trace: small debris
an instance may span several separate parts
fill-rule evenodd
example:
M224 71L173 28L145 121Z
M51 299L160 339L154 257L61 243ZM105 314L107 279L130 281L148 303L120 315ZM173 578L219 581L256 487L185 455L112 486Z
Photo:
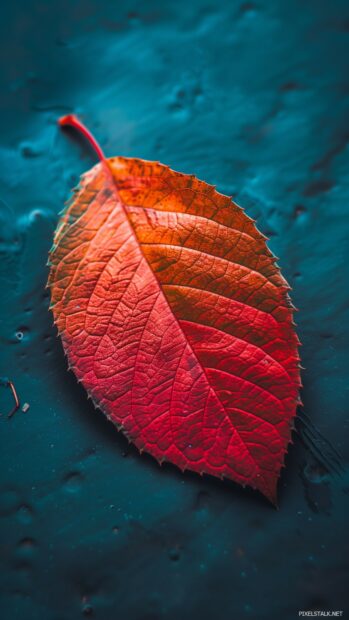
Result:
M25 413L29 410L30 406L28 403L24 403L22 407L22 412Z

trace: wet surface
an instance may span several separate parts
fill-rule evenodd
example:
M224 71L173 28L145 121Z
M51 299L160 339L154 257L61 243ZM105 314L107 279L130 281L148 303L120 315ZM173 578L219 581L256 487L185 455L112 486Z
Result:
M349 553L346 523L349 499L348 452L348 320L347 283L349 175L349 82L347 64L349 49L349 11L347 3L290 2L151 2L137 3L16 1L3 10L2 26L0 238L1 326L1 376L12 380L27 411L18 410L10 421L5 416L14 403L9 389L1 385L1 451L0 502L2 619L7 620L74 620L80 618L152 620L257 618L261 620L296 619L299 609L348 609L347 592ZM256 219L292 287L302 348L304 412L342 455L344 470L340 476L331 475L295 434L280 482L280 507L276 512L257 494L230 483L178 472L170 465L159 466L146 455L140 456L92 405L69 371L48 310L46 261L59 211L80 174L95 162L91 153L80 141L57 130L56 117L69 112L80 114L107 153L159 160L182 172L193 173L234 197Z

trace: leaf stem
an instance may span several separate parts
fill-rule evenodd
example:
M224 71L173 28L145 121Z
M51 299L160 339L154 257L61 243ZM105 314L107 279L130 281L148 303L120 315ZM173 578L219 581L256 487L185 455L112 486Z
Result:
M0 385L10 388L11 391L14 399L14 405L10 412L8 413L7 417L10 418L14 415L19 408L20 407L20 403L19 398L17 394L16 389L12 381L7 378L0 378Z
M65 127L69 126L75 129L85 137L96 153L99 159L102 163L106 164L106 158L104 154L102 149L97 141L92 134L76 115L72 114L68 114L59 118L58 123L61 127Z

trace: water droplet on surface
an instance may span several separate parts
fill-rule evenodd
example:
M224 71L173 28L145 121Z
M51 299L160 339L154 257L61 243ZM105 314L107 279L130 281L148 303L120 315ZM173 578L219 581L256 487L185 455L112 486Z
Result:
M20 151L21 155L25 158L34 158L40 156L40 152L35 146L28 142L22 142L20 145Z
M169 557L171 561L175 562L179 561L180 557L180 552L178 547L173 547L175 548L170 549L168 553Z
M77 493L80 489L82 484L83 479L82 475L78 472L71 472L65 476L64 481L64 488L66 492L73 494Z
M36 541L32 538L30 537L26 537L24 538L18 542L17 547L17 552L19 556L24 557L30 557L36 549L37 545Z
M320 484L328 480L328 473L325 468L318 464L308 463L304 468L303 472L306 479L310 482L316 484Z
M18 507L17 512L17 519L24 525L30 524L32 522L33 518L33 512L30 506L26 504L23 504Z

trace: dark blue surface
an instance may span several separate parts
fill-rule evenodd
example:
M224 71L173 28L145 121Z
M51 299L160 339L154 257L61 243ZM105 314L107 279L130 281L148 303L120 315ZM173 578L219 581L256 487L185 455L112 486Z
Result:
M349 473L335 479L323 474L295 434L280 484L280 510L274 511L259 495L230 484L179 472L167 464L161 469L150 457L140 456L90 404L67 367L48 309L46 260L58 214L78 176L95 161L87 148L57 130L56 116L72 111L82 116L109 155L125 155L159 160L180 171L193 173L234 197L258 222L293 289L292 298L299 310L297 320L302 349L305 412L322 432L348 459L348 350L349 58L349 7L347 1L205 2L137 2L16 0L2 10L0 105L1 165L0 211L1 219L1 375L10 377L30 409L9 421L1 416L1 475L0 488L2 620L75 620L85 615L104 620L230 620L234 619L293 620L301 609L348 609L349 542L347 533ZM9 390L0 387L2 413L12 406Z

